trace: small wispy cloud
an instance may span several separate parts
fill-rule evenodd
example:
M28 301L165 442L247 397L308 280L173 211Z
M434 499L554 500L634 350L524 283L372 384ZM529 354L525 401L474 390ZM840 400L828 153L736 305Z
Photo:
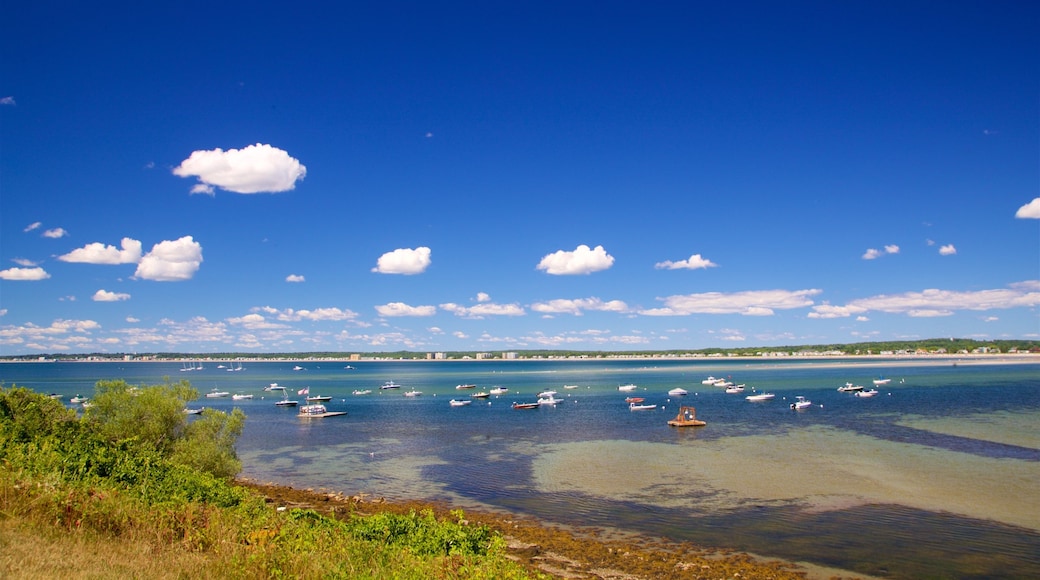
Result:
M23 229L23 232L29 232L37 229L41 227L42 227L42 222L37 221L37 222L32 223L27 226Z
M58 239L64 237L68 235L67 231L60 227L58 228L49 229L43 232L43 237L54 239Z
M119 293L108 291L100 288L92 297L92 300L99 302L115 302L128 300L131 298L130 294L124 293Z
M291 274L286 277L285 281L292 283L300 283L305 282L305 277L302 275Z
M888 254L895 254L899 253L900 249L898 245L891 244L884 246L883 250L879 250L874 248L869 249L862 255L862 259L868 260L872 260Z
M948 244L940 247L939 254L944 256L955 255L957 251L953 244Z
M8 96L0 98L0 105L15 106L16 102L13 96Z
M701 254L693 254L687 259L674 262L672 261L665 261L655 264L655 269L667 269L671 270L682 269L688 269L692 270L699 269L706 269L712 267L717 267L717 265L708 259L703 258Z

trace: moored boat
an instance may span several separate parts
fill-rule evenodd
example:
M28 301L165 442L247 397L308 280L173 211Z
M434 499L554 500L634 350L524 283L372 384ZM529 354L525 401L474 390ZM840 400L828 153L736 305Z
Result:
M386 382L379 388L384 390L389 389L397 389L401 387L402 386L398 384L393 381L394 380L390 380Z
M855 392L862 391L864 387L863 386L855 385L851 382L847 382L846 384L842 386L837 388L837 391L842 392Z
M688 394L687 390L677 387L668 391L669 396L684 396Z
M796 401L790 404L790 408L794 410L798 410L805 409L811 407L812 402L808 400L803 396L796 396Z
M746 396L745 398L747 401L756 402L773 400L775 398L775 394L771 393L757 393L755 394Z
M539 403L519 403L515 402L511 404L513 409L535 409L539 408Z
M875 388L870 390L856 392L854 396L867 398L875 396L879 393Z
M448 404L453 407L457 407L468 406L473 402L470 400L465 400L451 399Z
M625 392L630 392L635 390L638 388L637 385L630 383L622 385L618 385L618 391Z
M698 426L705 426L706 422L696 419L696 412L694 407L690 406L681 406L677 415L674 419L668 421L668 425L677 427Z
M253 399L254 396L251 394L235 393L237 394L232 395L232 399L235 400L246 400Z
M299 410L298 416L302 418L323 418L336 416L347 415L347 411L328 411L325 405L320 403L315 403L302 406Z
M372 391L369 389L356 389L351 393L354 395L366 395L371 394Z
M648 410L656 409L658 404L646 404L630 403L629 407L631 411Z
M495 387L494 387L490 390L490 394L495 395L501 395L506 393L510 390L509 389L504 387L497 386Z

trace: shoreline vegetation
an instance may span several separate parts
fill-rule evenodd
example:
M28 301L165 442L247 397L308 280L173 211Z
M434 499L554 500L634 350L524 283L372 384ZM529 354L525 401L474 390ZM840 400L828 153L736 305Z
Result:
M296 362L319 361L348 363L404 361L411 362L477 361L652 360L688 360L692 361L737 360L843 360L894 360L907 361L994 360L1002 363L1040 360L1040 340L1007 340L989 341L950 338L913 341L868 342L848 344L696 349L691 350L625 351L523 350L497 352L460 351L432 352L403 351L389 352L208 353L104 353L12 355L0 356L0 362L263 362Z
M237 415L210 410L189 422L181 409L198 395L187 381L135 387L122 381L98 381L92 406L79 416L55 399L22 387L0 388L0 576L7 578L69 577L112 578L135 577L296 578L643 579L738 577L746 579L835 578L834 572L810 574L811 568L725 549L707 548L634 536L608 537L603 530L564 529L506 513L467 513L449 506L313 490L235 479L240 466L233 449L241 427Z

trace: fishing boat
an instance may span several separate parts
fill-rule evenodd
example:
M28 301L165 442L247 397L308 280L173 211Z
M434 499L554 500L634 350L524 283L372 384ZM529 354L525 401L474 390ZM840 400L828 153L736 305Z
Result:
M299 411L298 416L302 418L323 418L336 416L347 415L347 411L328 411L325 405L318 403L301 406Z
M480 391L482 392L475 393L471 395L470 394L471 398L476 399L482 399L489 398L490 394L486 392Z
M695 408L691 406L681 406L677 415L674 419L668 421L668 425L677 427L700 426L705 426L706 422L696 419L696 415Z
M246 400L253 399L253 394L247 394L237 393L233 395L232 394L232 399L235 400Z
M458 390L474 389L478 385L472 384L460 384L455 387Z
M641 397L626 397L624 402L631 404L636 403L636 404L644 402L645 398Z
M76 395L70 399L70 403L75 404L80 404L84 403L88 401L88 397L84 397L78 394Z
M521 403L513 402L511 408L520 410L529 409L536 409L540 407L539 403Z
M215 387L212 391L206 394L206 398L224 398L230 396L230 393L226 391L218 391Z
M740 393L744 391L745 387L744 385L734 385L725 389L725 392L729 394L736 394Z
M546 397L538 397L537 404L541 406L554 406L562 402L562 400L558 399L551 395Z
M618 391L623 392L630 392L635 390L638 388L636 384L628 383L630 384L618 385Z
M294 371L298 371L305 370L305 368L301 366L297 365L295 366L294 366L292 370ZM302 409L301 410L302 412Z
M629 407L631 411L650 410L657 408L657 404L648 404L630 403Z
M283 407L294 407L298 405L298 401L288 399L288 395L283 389L283 399L274 403L276 406Z
M851 382L847 382L846 384L837 388L837 392L855 392L862 391L864 387L863 386L855 385Z
M305 400L309 403L317 403L326 402L330 401L333 397L326 395L308 395Z
M701 384L706 385L714 385L714 383L718 380L715 376L710 376L705 379L701 381Z
M867 398L875 396L879 393L876 389L871 389L864 391L856 392L854 395L858 397L863 397Z
M198 415L202 413L204 409L205 408L184 408L183 413L187 415Z
M544 397L548 397L550 398L555 396L558 392L554 390L544 390L546 391L541 391L537 396L541 398Z
M758 394L749 395L745 397L746 400L752 402L757 402L773 400L775 398L775 394L771 393L756 393Z
M577 385L565 385L562 387L566 390L578 389L580 387Z
M669 396L684 396L688 394L687 390L680 388L674 388L668 391Z
M800 410L808 408L812 405L812 402L808 400L803 396L796 396L796 401L790 404L790 408L794 410Z
M410 390L404 393L405 398L406 397L413 397L411 398L417 397L422 395L422 392L417 390L413 388L413 389Z
M458 407L467 406L471 404L473 400L465 400L451 399L448 404L453 407Z
M355 389L352 393L353 395L357 395L358 396L371 394L372 391L369 389Z
M504 387L496 386L491 389L490 392L491 395L501 395L506 393L510 390Z
M886 385L890 383L891 382L891 378L887 378L879 377L881 378L873 379L873 384L878 386L882 385Z
M390 380L386 382L379 388L383 390L390 389L397 389L401 387L401 385L397 384L392 380Z
M284 391L285 387L278 384L279 383L273 382L275 383L270 383L270 385L263 390L271 392L276 391Z

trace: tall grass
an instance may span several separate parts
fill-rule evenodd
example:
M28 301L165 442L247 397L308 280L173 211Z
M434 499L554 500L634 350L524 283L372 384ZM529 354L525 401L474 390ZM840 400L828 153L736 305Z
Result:
M151 447L134 444L134 438L112 441L63 409L59 402L23 389L0 389L0 554L0 577L88 577L339 578L429 578L522 579L534 575L507 558L502 538L485 526L465 524L461 511L439 520L430 512L362 516L351 512L343 521L308 510L279 511L266 505L261 497L222 478L178 464Z

